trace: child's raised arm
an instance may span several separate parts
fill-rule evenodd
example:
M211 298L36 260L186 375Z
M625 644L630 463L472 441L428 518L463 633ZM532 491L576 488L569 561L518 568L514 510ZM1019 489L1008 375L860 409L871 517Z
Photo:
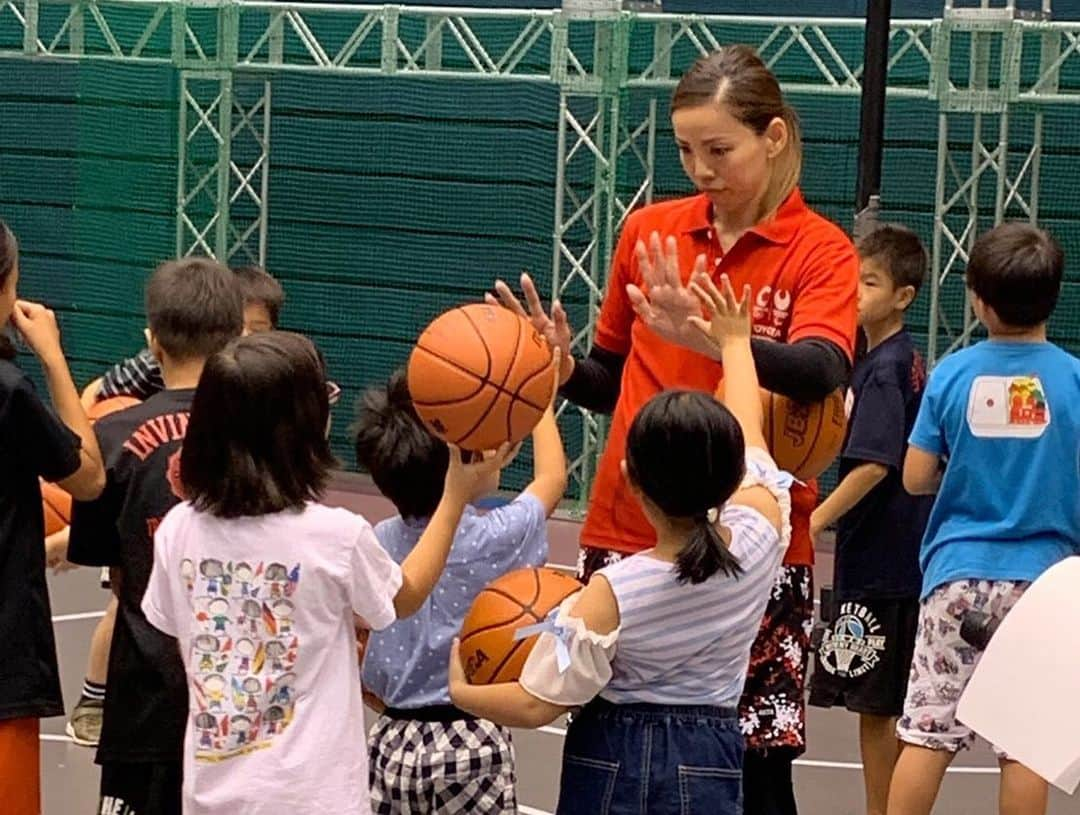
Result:
M68 477L58 481L58 485L78 500L87 501L99 497L105 486L105 472L97 440L82 405L61 346L59 330L53 312L39 304L21 300L16 302L12 315L12 323L41 362L54 408L61 421L80 438L80 467Z
M724 373L724 403L740 424L746 448L758 448L770 456L762 429L763 417L758 379L750 345L751 323L749 308L751 290L749 285L744 287L741 299L737 300L728 277L724 275L721 280L722 290L718 290L710 278L701 274L690 286L712 318L708 321L696 316L690 318L693 325L720 349ZM737 490L729 501L753 507L780 531L784 522L779 502L773 492L762 486L749 486Z
M550 401L547 409L532 433L534 462L534 471L533 480L523 490L536 496L544 506L549 516L553 513L565 493L567 482L567 469L566 458L554 411L554 401L558 388L558 381L556 376ZM560 371L561 349L555 348L553 354L553 370Z
M719 290L708 276L698 276L690 286L711 316L710 322L696 316L689 318L693 325L719 349L724 371L724 403L739 422L747 447L767 448L762 428L763 418L758 380L750 345L751 327L749 311L750 285L745 285L741 300L736 300L729 278L724 274L721 283L723 290Z
M449 464L442 498L417 544L402 563L402 584L394 599L395 611L399 619L409 616L419 610L436 585L444 567L459 523L466 505L475 494L479 484L493 473L506 466L516 451L505 443L494 456L468 464L464 463L459 449L451 445Z

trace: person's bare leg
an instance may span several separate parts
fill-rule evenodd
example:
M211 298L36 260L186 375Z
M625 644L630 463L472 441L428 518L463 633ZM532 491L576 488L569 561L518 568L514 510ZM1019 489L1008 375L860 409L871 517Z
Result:
M106 685L110 649L117 612L117 599L115 595L110 595L110 600L104 615L95 628L92 636L86 674L86 680L101 685Z
M889 789L887 814L892 815L930 815L946 770L954 757L952 753L904 743L896 763Z
M1048 785L1046 781L1025 766L1015 761L1000 760L1001 774L999 798L1000 815L1044 815L1048 805Z
M890 783L900 750L900 744L896 734L896 717L860 714L859 719L860 750L864 769L863 773L866 796L866 815L886 815Z
M95 628L91 640L87 671L79 701L73 709L66 727L66 732L75 744L90 747L96 746L100 739L110 650L117 611L117 598L112 594L104 615Z

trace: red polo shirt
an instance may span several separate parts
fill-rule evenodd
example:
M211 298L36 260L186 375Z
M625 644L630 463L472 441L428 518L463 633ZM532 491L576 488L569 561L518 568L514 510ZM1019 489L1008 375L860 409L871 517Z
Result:
M620 391L581 536L582 544L632 553L654 546L655 534L619 472L628 429L638 410L654 395L668 388L694 389L713 393L723 373L721 364L661 339L638 319L625 292L628 282L643 286L634 252L635 243L655 232L676 237L686 283L696 255L704 254L716 281L725 272L738 293L746 282L752 286L754 336L788 343L815 336L833 342L852 357L855 342L858 259L851 241L839 227L807 208L798 189L782 203L774 218L744 233L725 255L721 250L712 225L710 203L704 194L646 206L628 216L617 247L594 341L602 348L626 356ZM784 562L792 566L813 564L813 550L808 531L809 517L817 502L817 484L813 483L793 489L793 540Z

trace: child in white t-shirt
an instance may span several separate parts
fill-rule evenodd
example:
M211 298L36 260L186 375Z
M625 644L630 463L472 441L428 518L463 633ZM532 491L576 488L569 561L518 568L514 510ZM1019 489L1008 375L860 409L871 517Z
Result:
M272 331L238 339L208 361L197 390L182 452L170 471L174 491L186 499L167 515L156 532L154 566L142 606L150 623L178 640L189 684L189 710L184 751L183 807L187 815L227 812L262 815L290 812L369 813L368 772L360 677L356 662L356 619L377 630L420 609L442 571L461 513L479 481L507 462L510 450L468 467L453 450L442 499L421 539L400 567L382 550L369 523L358 515L318 504L333 461L324 433L330 413L323 369L312 343L297 335Z

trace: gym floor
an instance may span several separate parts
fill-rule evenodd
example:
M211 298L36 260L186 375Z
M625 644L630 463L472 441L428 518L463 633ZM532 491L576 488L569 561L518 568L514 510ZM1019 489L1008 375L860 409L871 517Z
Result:
M800 811L804 815L862 815L863 794L858 751L856 717L846 711L810 709L808 726L809 750L797 763L795 778ZM100 587L97 570L83 568L49 578L65 703L69 710L77 699L85 669L91 634L109 598ZM92 750L73 745L64 733L65 720L58 718L42 721L43 815L95 815L99 777ZM524 815L544 815L553 811L557 797L563 725L557 723L537 731L515 731L520 811ZM943 815L986 815L997 810L997 770L995 758L983 744L961 755L949 771L935 810ZM328 496L328 502L362 513L373 523L392 513L392 507L359 477L345 477ZM550 524L552 565L572 566L576 561L578 524L557 519ZM1076 814L1078 802L1052 789L1049 815ZM820 553L815 572L819 582L830 578L832 562L829 552Z

